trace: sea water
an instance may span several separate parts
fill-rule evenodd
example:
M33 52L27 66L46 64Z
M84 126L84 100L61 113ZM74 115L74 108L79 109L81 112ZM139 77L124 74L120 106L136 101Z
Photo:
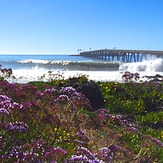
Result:
M139 73L141 77L148 75L154 75L158 74L163 75L163 58L146 58L148 59L141 62L133 62L129 63L113 62L96 59L91 58L87 58L79 55L43 55L0 55L0 63L2 66L2 68L11 68L13 71L13 75L17 79L10 79L10 81L15 82L21 82L23 83L31 81L42 80L48 80L50 76L50 78L58 78L60 75L66 79L67 78L82 75L87 75L90 80L101 81L112 81L123 82L122 75L126 70L133 73Z

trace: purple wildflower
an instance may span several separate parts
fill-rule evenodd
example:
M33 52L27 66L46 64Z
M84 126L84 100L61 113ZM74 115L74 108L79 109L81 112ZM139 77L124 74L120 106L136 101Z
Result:
M3 108L0 108L0 114L4 115L8 115L6 116L10 115L10 113L7 109Z
M130 152L126 149L120 146L112 144L112 145L109 146L109 149L113 152L118 151L122 152L126 155L129 155Z
M43 97L43 93L39 91L38 90L35 94L37 99L42 99Z
M12 104L12 109L19 109L20 108L20 104L15 102Z
M86 157L92 160L95 159L95 154L91 153L87 148L83 147L79 147L77 151L78 156L79 155L83 155L88 156Z
M14 146L8 154L1 155L0 157L0 161L4 162L1 160L4 160L5 162L6 159L15 158L18 160L22 160L24 158L24 154L21 148L22 147L16 146L15 147Z
M53 88L47 89L44 91L44 95L46 93L53 93L51 94L56 93L56 89L52 87Z
M61 148L59 147L57 148L53 148L48 152L45 153L44 158L45 159L51 158L51 156L54 160L55 159L59 156L63 156L63 155L67 154L67 152Z
M23 109L24 110L29 108L32 104L29 102L24 102L20 105L20 109Z
M81 155L73 155L73 156L65 161L65 163L105 163L103 161L96 158L92 160L88 158L88 157L84 155L85 156Z
M26 123L22 122L15 122L7 124L5 128L6 128L7 131L11 131L12 133L12 131L19 132L27 132L27 131L29 127Z
M4 95L0 95L0 101L6 101L7 100L12 101L11 98L8 97Z
M71 96L75 94L76 92L76 90L72 87L63 87L60 91L61 94L63 94Z
M37 89L37 87L31 84L24 84L26 85L21 85L21 87L19 87L19 91L25 91L25 90L29 91L30 90L34 93Z
M115 116L111 114L108 114L106 115L107 117L110 121L114 121L115 117Z
M125 128L121 131L122 133L126 131L128 132L135 133L141 134L140 133L136 128L132 127L127 127Z
M85 99L85 97L82 93L78 92L72 87L63 87L60 91L61 94L66 95L70 97L73 97L77 99L77 100L81 100Z
M87 163L104 163L103 161L98 159L95 154L91 153L87 148L83 147L79 147L77 151L77 155L74 155L70 158L65 161L65 163L82 163L80 162Z
M105 109L99 109L95 112L98 114L98 118L102 120L106 120L107 118L108 113L107 115L108 111Z
M24 110L28 108L32 105L30 102L24 102L21 104L14 102L13 101L12 108L12 109L16 109L14 110L19 109Z
M0 161L4 160L9 158L10 157L6 154L2 154L4 155L0 155Z
M116 115L114 119L116 122L121 122L122 118L122 116L120 115Z
M122 119L124 120L121 120L121 124L123 125L130 126L128 121L126 119Z
M85 143L83 141L76 139L72 141L77 144L79 146L84 146Z
M74 155L73 156L65 161L65 163L81 163L81 162L85 163L89 163L89 161L87 157L86 156L78 155L80 156Z
M76 134L76 136L77 136L81 139L79 140L85 141L89 141L89 138L84 130L80 129Z
M10 157L8 158L13 157L20 159L23 159L24 158L24 154L21 148L22 147L17 146L15 147L13 147L8 156Z
M60 95L59 97L54 100L51 104L58 103L58 102L61 103L66 103L70 101L69 97L66 95Z
M98 155L103 158L104 161L109 163L113 162L113 153L109 148L105 147L104 147L98 151Z
M81 100L85 99L85 97L82 93L78 92L76 92L73 94L74 98L76 98L77 100Z
M3 107L7 109L10 109L12 105L12 102L9 100L4 100L6 101L1 101L0 103L0 107Z
M149 140L154 143L160 147L163 147L163 142L157 139L152 137L153 136L147 135L143 135L142 138L144 138L148 140Z
M41 138L39 139L35 142L33 147L36 148L40 148L44 142L45 141Z

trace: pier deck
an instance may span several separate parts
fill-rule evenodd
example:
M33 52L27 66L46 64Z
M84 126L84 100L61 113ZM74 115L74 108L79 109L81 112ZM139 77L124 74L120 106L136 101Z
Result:
M137 62L141 62L142 60L147 58L147 55L152 56L150 57L154 56L158 58L161 57L163 57L163 51L147 50L129 50L113 49L100 49L102 50L97 50L81 52L80 55L86 57L90 58L94 58L103 60L107 61L111 61L128 62L133 62L131 61Z

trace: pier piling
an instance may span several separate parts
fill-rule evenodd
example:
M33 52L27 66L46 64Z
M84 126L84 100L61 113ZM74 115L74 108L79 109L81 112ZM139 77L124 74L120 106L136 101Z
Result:
M102 50L97 50L81 52L80 55L86 57L91 58L95 58L100 59L106 61L110 61L127 62L140 62L144 59L145 60L147 59L147 55L152 57L153 56L157 57L155 58L163 57L163 51L146 50L129 50L113 49L100 49Z

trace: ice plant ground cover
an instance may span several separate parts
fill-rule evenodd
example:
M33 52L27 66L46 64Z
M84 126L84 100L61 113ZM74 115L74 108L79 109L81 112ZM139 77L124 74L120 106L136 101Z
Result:
M50 78L49 82L37 81L25 84L17 83L8 83L5 79L11 76L12 70L5 69L1 71L3 75L0 82L0 162L4 163L21 162L37 162L45 163L49 162L66 163L103 163L126 162L144 163L163 162L163 83L144 82L142 83L130 82L126 83L108 82L97 82L89 81L86 76L80 76L65 80L61 79ZM103 104L101 101L103 98ZM101 96L98 95L100 92Z

